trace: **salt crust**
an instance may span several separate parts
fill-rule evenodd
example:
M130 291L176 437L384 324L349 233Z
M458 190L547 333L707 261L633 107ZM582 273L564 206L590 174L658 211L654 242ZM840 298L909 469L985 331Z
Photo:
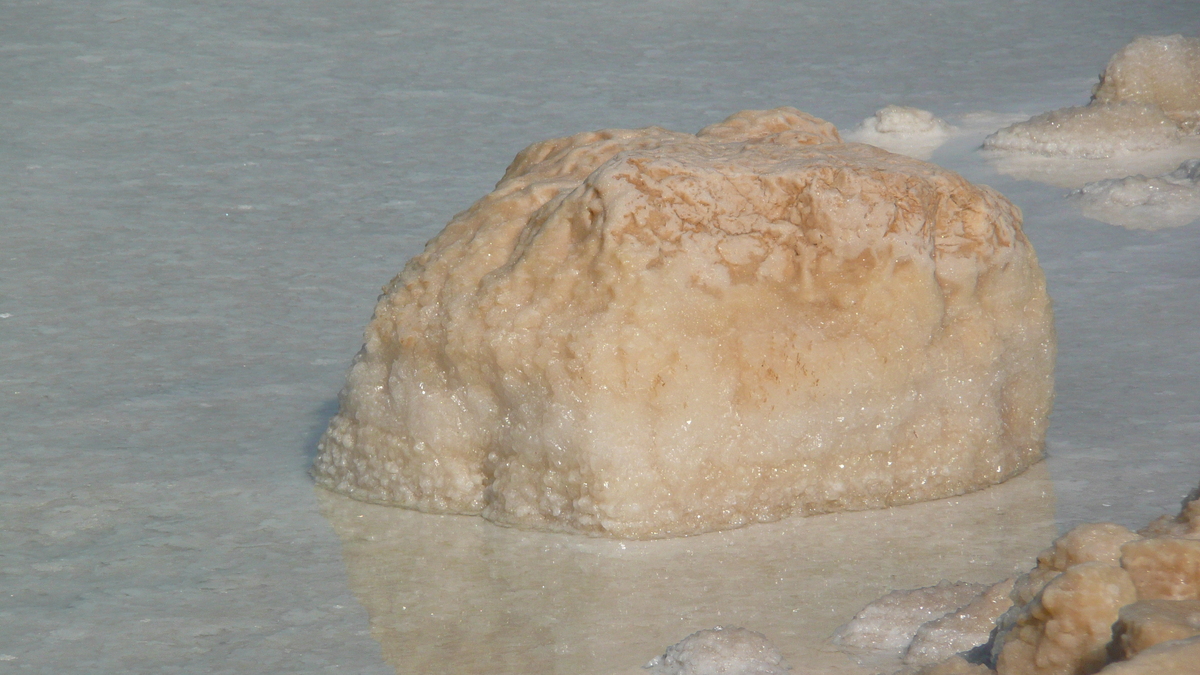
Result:
M932 112L911 107L888 105L866 119L847 135L847 139L876 146L892 152L903 154L919 159L929 159L934 151L953 135L955 129L943 120L934 116Z
M1183 163L1173 171L1154 177L1138 175L1117 179L1109 179L1089 183L1068 195L1068 200L1074 202L1086 216L1109 223L1135 229L1159 229L1186 225L1200 218L1200 159L1192 159Z
M919 627L905 651L902 659L905 664L920 665L938 662L960 652L966 652L987 642L998 618L1014 605L1011 597L1015 579L1010 578L993 585L967 604L941 617L929 621Z
M787 108L739 113L694 135L658 129L600 131L536 143L519 154L493 192L454 219L384 290L312 470L319 484L358 499L434 512L479 514L498 523L630 538L686 535L803 514L882 507L960 494L1005 480L1039 460L1052 396L1054 333L1044 279L1015 208L998 193L928 164L863 145L842 143L834 126Z
M1133 102L1119 102L1066 108L1044 113L996 132L984 140L984 148L988 150L1095 159L1109 158L1116 155L1152 151L1176 145L1184 139L1184 131L1157 106Z
M936 586L908 591L895 591L869 604L836 632L832 642L841 647L887 651L903 652L922 626L956 612L982 595L988 588L987 584L953 583L945 581Z
M1175 35L1166 37L1144 36L1136 39L1112 57L1093 93L1090 105L1052 111L1002 129L985 139L984 149L1005 153L1028 153L1055 157L1100 159L1159 150L1179 144L1200 123L1200 39Z
M995 673L999 675L1090 675L1098 672L1114 675L1159 675L1200 674L1200 487L1187 497L1178 516L1161 518L1137 533L1112 523L1083 524L1064 535L1039 556L1037 568L1017 579L1012 588L1013 607L998 619L990 641L981 643L935 665L901 671L902 675L952 675L956 673ZM875 612L876 630L886 634L888 618L883 612ZM896 626L907 625L908 613L901 610L892 620ZM904 594L894 593L872 605L882 607ZM948 633L942 637L948 643L958 637Z
M695 632L667 649L665 653L649 662L645 667L651 675L785 675L791 670L780 653L764 635L738 627L715 627L717 628Z

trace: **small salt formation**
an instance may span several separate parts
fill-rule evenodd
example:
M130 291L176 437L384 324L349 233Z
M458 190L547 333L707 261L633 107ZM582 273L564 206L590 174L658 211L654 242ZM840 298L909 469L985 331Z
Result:
M1076 204L1085 215L1101 221L1134 229L1159 229L1186 225L1200 218L1200 158L1185 162L1172 172L1154 177L1138 175L1117 179L1110 179L1088 183L1068 195L1068 200Z
M964 606L939 618L933 619L919 627L905 649L902 660L906 665L925 665L939 662L958 653L964 653L987 642L998 618L1013 606L1012 595L1015 580L1011 578L992 585Z
M833 638L833 643L845 648L894 652L899 653L906 649L920 628L964 608L988 589L987 585L944 581L936 586L908 591L895 591L869 604L848 623L838 629Z
M937 664L960 652L965 652L986 642L998 618L1012 606L1011 595L1013 578L991 585L944 581L936 586L904 591L894 591L869 604L835 632L831 642L843 651L865 665L883 666L898 661L910 666Z
M873 116L866 119L846 136L850 140L873 145L895 153L907 155L919 159L929 159L934 151L953 135L954 128L943 120L934 116L932 112L911 107L889 105L877 111Z
M834 126L793 109L741 112L694 135L658 129L599 131L534 144L518 155L494 191L454 219L384 290L311 471L319 484L358 499L440 513L480 514L501 524L629 538L678 536L807 514L890 506L960 494L1004 481L1040 460L1053 389L1054 333L1044 278L1015 207L994 191L924 162L841 140Z
M644 666L653 675L785 675L791 670L778 650L762 634L739 627L718 627L713 629L699 631L690 635Z
M1039 115L996 132L985 140L984 149L1005 153L1026 153L1056 157L1101 159L1159 150L1177 145L1200 124L1200 39L1175 35L1166 37L1139 37L1112 57L1093 93L1092 102L1086 106L1067 108Z
M901 670L898 675L1181 675L1200 675L1200 487L1187 498L1179 515L1161 518L1137 533L1112 523L1083 524L1064 535L1038 557L1038 566L1012 584L1012 608L996 619L991 641L979 640L964 648L959 636L948 632L941 635L942 644L959 653L935 664ZM873 618L877 633L899 643L888 631L910 630L910 611L904 610L890 618L879 611ZM895 592L873 605L897 605ZM928 662L906 659L910 665ZM915 639L907 649L913 653Z

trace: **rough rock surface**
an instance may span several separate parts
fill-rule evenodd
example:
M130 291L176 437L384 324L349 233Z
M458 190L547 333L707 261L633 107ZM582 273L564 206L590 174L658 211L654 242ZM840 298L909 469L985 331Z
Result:
M1073 566L1087 562L1097 562L1116 567L1121 565L1122 545L1139 538L1137 534L1122 526L1112 523L1085 523L1074 528L1054 541L1051 547L1039 554L1037 566L1027 574L1020 577L1014 585L1013 599L1016 604L1022 606L1031 602L1052 579Z
M1107 648L1120 608L1135 601L1136 595L1133 584L1125 570L1098 562L1087 562L1071 567L1053 579L1024 610L1007 636L997 660L997 672L1006 675L1082 675L1098 671L1108 661Z
M1200 600L1200 540L1170 537L1160 537L1133 541L1123 545L1121 564L1129 573L1141 599L1187 600Z
M600 131L537 143L520 153L494 191L458 216L384 290L312 470L319 484L359 499L434 512L477 514L504 524L632 538L677 536L803 514L890 506L958 494L1001 482L1039 460L1052 396L1054 333L1044 279L1014 206L994 191L928 164L863 145L841 143L833 126L792 109L742 112L695 135L657 129Z

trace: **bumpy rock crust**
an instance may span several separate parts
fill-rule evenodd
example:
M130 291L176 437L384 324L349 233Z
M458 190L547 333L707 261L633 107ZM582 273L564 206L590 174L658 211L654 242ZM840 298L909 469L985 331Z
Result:
M862 145L841 143L834 126L791 109L743 112L693 135L658 129L601 131L536 143L519 154L493 192L459 215L385 288L312 471L320 484L359 499L434 512L477 514L504 524L634 538L684 535L802 514L881 507L955 495L1004 481L1040 459L1052 394L1054 331L1043 276L1014 206L997 193L934 166Z
M1120 608L1137 600L1134 585L1124 569L1099 562L1086 562L1071 567L1048 583L1041 593L1022 612L1007 638L997 660L997 671L1003 675L1085 675L1100 670L1108 661L1108 645L1112 637L1112 626L1117 621Z

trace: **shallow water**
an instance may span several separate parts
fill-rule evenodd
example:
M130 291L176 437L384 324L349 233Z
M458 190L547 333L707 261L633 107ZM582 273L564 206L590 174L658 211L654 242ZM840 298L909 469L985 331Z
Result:
M741 109L792 105L848 129L891 102L925 109L962 128L988 110L999 120L1082 103L1109 56L1138 33L1172 33L1200 23L1195 3L898 1L773 3L704 0L585 3L339 2L195 4L172 0L110 0L69 6L24 0L0 6L0 173L5 189L0 205L0 567L0 667L15 672L392 673L393 636L413 626L384 616L375 601L393 603L411 577L381 562L328 511L375 517L378 510L316 493L306 471L380 287L455 213L489 190L517 151L534 140L595 128L657 125L691 132ZM820 647L828 632L886 589L1006 575L1050 538L1038 520L1017 523L1030 540L1002 546L992 530L1009 522L993 511L944 515L968 535L892 546L885 534L902 509L782 523L621 552L616 543L564 538L555 542L471 520L430 519L398 510L381 515L380 551L408 525L449 537L454 554L498 563L422 570L433 598L444 592L484 617L462 625L462 635L508 635L531 648L521 655L490 655L483 640L462 658L526 664L528 673L634 668L695 629L725 622L765 632L795 664L852 664ZM1200 478L1200 271L1196 225L1139 233L1086 218L1063 200L1064 190L999 174L976 153L984 131L950 139L931 159L1001 190L1022 208L1055 301L1059 335L1058 396L1045 464L1053 490L1053 524L1110 519L1133 527L1171 511ZM517 570L516 551L568 571L558 587L579 606L555 605ZM499 597L519 592L535 614L513 629L494 604L455 592L458 584ZM453 641L433 639L421 653L461 673ZM849 538L851 522L871 552L847 561L830 554Z

